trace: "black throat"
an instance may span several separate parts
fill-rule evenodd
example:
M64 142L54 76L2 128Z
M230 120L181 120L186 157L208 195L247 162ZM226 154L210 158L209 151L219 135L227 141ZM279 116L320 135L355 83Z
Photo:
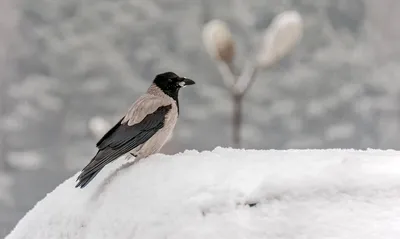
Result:
M162 92L172 98L176 103L178 114L179 116L179 102L178 97L179 91L181 88L180 83L183 79L181 78L174 73L172 72L166 72L156 76L153 82Z
M178 100L179 91L180 89L176 87L163 86L159 86L156 84L163 92L164 93L173 99L176 103L178 114L179 116L179 98Z
M179 98L178 100L179 89L178 89L174 91L164 91L164 93L165 93L173 99L176 103L178 115L179 115L180 110L179 107Z

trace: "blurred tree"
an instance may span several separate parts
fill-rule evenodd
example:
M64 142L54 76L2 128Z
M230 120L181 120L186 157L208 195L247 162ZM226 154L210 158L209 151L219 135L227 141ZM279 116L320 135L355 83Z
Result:
M221 20L213 20L207 23L203 29L203 41L209 55L215 59L223 80L231 95L233 104L232 125L232 141L235 148L241 147L240 140L241 138L240 133L242 125L242 102L243 98L254 82L256 71L263 68L265 69L271 66L289 53L300 39L303 33L303 22L301 16L295 11L286 11L275 17L270 25L265 31L261 45L254 48L252 58L248 60L239 76L236 76L236 70L233 62L235 53L235 44L229 29L227 25Z

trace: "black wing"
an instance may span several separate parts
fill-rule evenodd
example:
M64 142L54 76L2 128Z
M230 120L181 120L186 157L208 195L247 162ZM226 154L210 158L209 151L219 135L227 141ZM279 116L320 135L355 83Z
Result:
M148 115L140 122L131 126L126 123L122 124L121 125L122 119L101 138L96 145L99 149L96 155L82 171L77 180L79 181L76 187L85 187L100 171L104 166L149 140L156 132L164 126L164 121L166 115L172 107L171 105L159 107L156 111Z

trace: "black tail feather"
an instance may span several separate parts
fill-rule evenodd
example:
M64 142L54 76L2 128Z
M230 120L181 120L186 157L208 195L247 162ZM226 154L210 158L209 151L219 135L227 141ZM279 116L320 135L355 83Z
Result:
M102 168L97 169L99 170L93 171L89 171L95 161L97 156L98 156L100 151L98 151L96 155L94 157L90 162L90 163L83 168L80 174L77 178L76 181L78 181L78 182L75 187L76 188L81 187L79 188L84 188L85 186L89 184L90 180L91 182L95 176L99 173Z
M92 160L89 163L89 164L84 167L81 172L76 181L79 181L75 187L77 188L78 187L83 188L90 183L97 174L109 163L113 161L119 157L118 152L115 151L109 148L107 148L103 150L99 150Z
M81 187L79 188L83 188L88 185L101 170L100 168L99 170L92 172L88 174L85 173L85 171L82 171L82 172L77 179L77 181L79 181L75 187L76 188Z

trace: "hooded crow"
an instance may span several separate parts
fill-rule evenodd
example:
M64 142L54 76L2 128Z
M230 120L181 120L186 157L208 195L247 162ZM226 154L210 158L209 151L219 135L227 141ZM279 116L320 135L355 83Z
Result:
M76 187L84 188L105 166L120 157L128 153L135 157L135 163L141 159L158 152L166 142L175 127L179 113L179 103L178 98L179 90L185 86L196 84L193 80L184 77L180 77L172 72L167 72L157 75L145 94L138 98L125 115L120 119L118 123L109 130L97 143L98 152L94 157L83 169L77 179L78 182Z

